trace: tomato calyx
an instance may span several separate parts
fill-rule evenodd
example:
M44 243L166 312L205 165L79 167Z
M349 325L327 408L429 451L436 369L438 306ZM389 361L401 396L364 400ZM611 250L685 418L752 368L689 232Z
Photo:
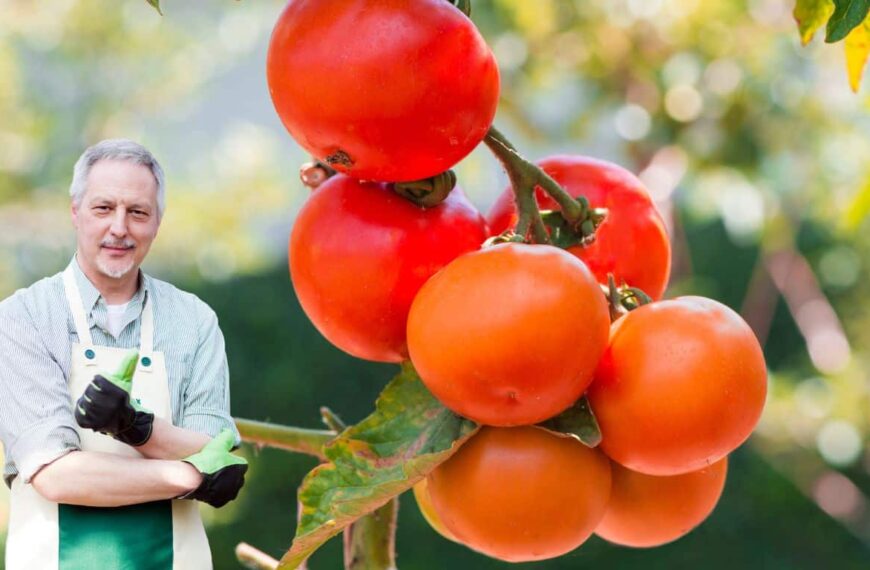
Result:
M593 243L596 230L606 218L607 210L603 208L592 208L585 197L574 198L540 167L524 158L507 138L492 125L483 141L502 164L507 172L515 197L519 217L514 232L520 236L525 237L531 234L529 243L549 244L563 248ZM535 188L539 188L558 203L560 209L556 211L540 211L535 196Z
M457 178L453 170L448 170L437 175L421 180L395 183L391 186L397 194L419 206L425 208L436 206L445 200L456 184Z
M614 322L629 312L653 301L651 297L645 293L642 289L635 287L630 287L624 283L620 286L617 286L613 274L608 274L608 285L602 288L607 299L609 308L611 321Z
M299 172L300 179L304 186L313 191L317 188L332 176L336 174L336 171L327 165L315 159L302 165Z

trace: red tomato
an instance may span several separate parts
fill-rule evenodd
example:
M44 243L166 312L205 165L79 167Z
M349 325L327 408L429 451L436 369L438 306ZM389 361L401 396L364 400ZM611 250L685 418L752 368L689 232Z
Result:
M708 517L718 502L725 484L727 468L727 457L698 471L672 476L651 476L629 470L616 463L612 463L612 489L606 513L594 533L613 543L634 547L650 547L662 545L675 540L691 531Z
M603 454L571 438L557 436L536 427L484 428L460 448L458 452L434 470L428 477L429 495L440 520L457 539L471 548L492 557L511 562L542 560L559 556L579 547L592 533L606 511L611 482L609 461Z
M574 403L583 393L592 380L595 367L606 346L610 321L605 298L590 272L580 260L563 250L547 245L502 244L460 256L425 284L413 302L408 320L408 344L411 359L424 383L443 404L461 415L483 424L505 426L533 424L554 416Z
M629 313L614 324L609 345L600 363L588 396L601 428L603 452L629 469L652 475L673 475L698 470L724 457L748 438L760 418L766 395L766 368L761 348L752 330L736 312L716 301L700 297L683 297L645 305Z
M427 178L449 169L480 143L493 120L499 93L499 75L494 56L471 21L446 0L290 0L273 30L267 61L267 77L273 103L286 128L301 146L335 169L364 180L405 181Z
M315 190L299 212L289 241L289 262L291 278L302 307L317 329L333 344L359 358L387 362L407 360L405 333L409 308L416 293L429 277L460 254L477 249L486 235L485 221L457 186L439 206L422 209L397 195L384 183L363 183L343 175L336 175Z
M541 160L537 164L574 197L584 195L593 207L603 207L608 209L607 217L597 230L595 242L585 247L578 246L568 249L586 263L600 283L607 284L607 273L613 273L619 286L623 280L630 286L640 288L654 299L660 299L667 285L670 269L671 253L669 240L662 220L642 183L631 173L615 164L582 156L555 156ZM498 199L489 213L488 219L492 234L496 235L515 226L518 218L512 189L508 188ZM536 197L541 209L559 210L557 203L540 189L536 187Z

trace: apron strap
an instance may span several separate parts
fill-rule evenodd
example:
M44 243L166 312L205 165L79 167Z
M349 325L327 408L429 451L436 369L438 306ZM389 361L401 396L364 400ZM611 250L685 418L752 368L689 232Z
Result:
M65 293L70 310L71 310L77 334L79 338L79 343L89 348L93 346L93 342L90 333L90 329L81 299L81 297L72 266L71 264L63 273L63 278Z
M142 372L151 372L153 368L152 364L153 342L154 324L152 302L150 295L146 295L140 323L140 334L139 353L140 351L139 370Z

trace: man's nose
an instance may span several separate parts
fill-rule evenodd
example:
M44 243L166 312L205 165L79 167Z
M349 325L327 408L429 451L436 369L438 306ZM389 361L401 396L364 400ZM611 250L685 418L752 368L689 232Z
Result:
M111 235L118 237L125 237L127 234L127 222L126 209L124 208L120 207L115 209L110 228Z

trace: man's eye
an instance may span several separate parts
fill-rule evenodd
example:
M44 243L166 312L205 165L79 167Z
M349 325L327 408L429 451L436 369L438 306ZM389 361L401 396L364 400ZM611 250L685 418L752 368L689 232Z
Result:
M109 207L107 206L96 206L94 209L98 211L103 212L109 211Z
M147 216L147 212L139 210L133 210L132 212L134 216L139 217L145 217Z

